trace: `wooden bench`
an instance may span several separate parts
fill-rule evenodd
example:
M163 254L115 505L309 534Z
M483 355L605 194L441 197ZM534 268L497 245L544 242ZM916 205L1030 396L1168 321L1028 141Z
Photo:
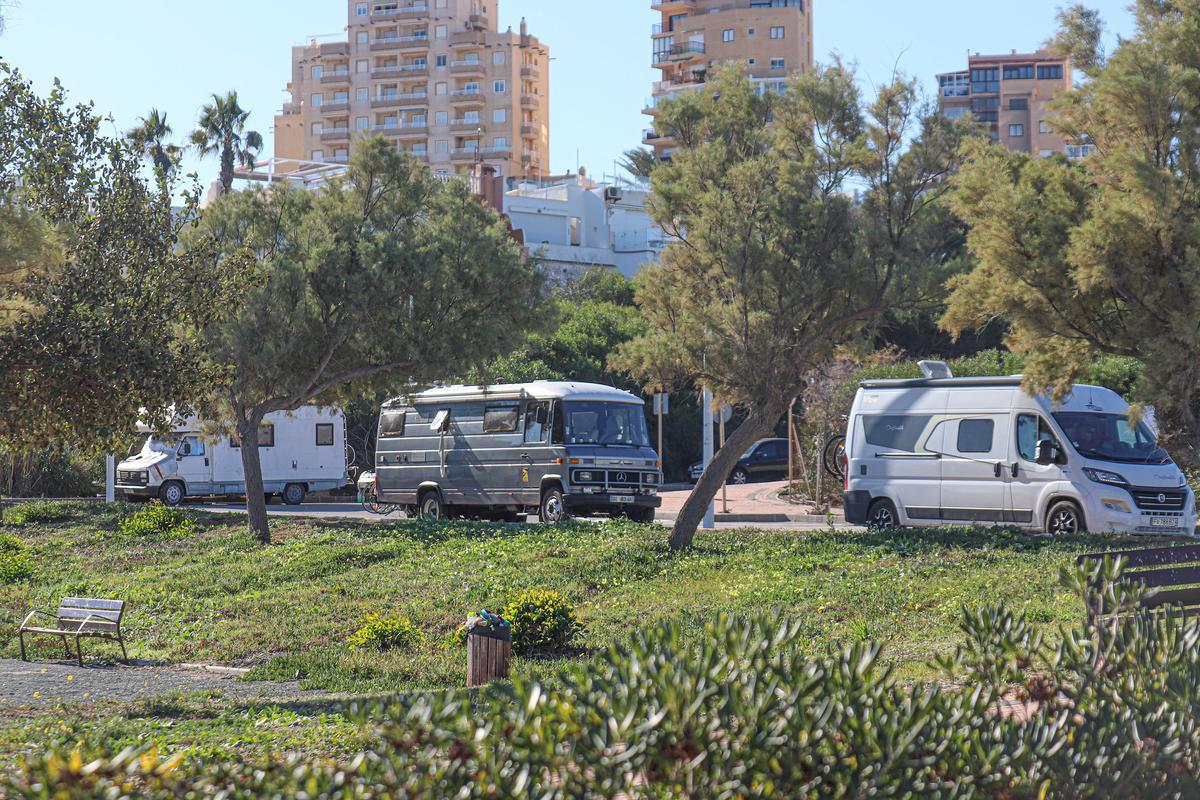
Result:
M1087 561L1100 562L1107 558L1123 558L1123 569L1121 581L1130 584L1137 584L1154 591L1141 602L1142 607L1148 609L1164 609L1169 607L1187 614L1200 613L1200 545L1181 546L1092 554L1081 556L1077 559L1077 564L1082 567Z
M99 638L117 642L121 649L123 663L128 661L120 625L125 604L124 600L113 600L69 597L63 599L56 614L35 609L30 611L19 628L20 650L21 660L27 661L24 638L25 633L40 635L53 635L61 638L67 658L71 657L69 639L74 638L76 655L79 665L83 665L80 643L82 638ZM30 623L36 618L47 621L42 625Z

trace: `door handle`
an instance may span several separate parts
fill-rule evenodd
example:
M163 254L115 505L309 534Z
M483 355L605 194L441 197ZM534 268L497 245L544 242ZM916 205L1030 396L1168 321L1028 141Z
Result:
M1014 462L1011 466L1011 475L1014 479L1019 477L1019 462Z
M996 478L1002 477L1002 464L998 462L994 464L994 474Z
M204 462L206 467L210 466L209 461L210 460L206 457Z

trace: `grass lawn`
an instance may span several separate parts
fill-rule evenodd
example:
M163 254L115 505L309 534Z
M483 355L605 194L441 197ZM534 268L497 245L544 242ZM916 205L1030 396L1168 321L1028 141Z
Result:
M29 606L51 608L66 594L126 599L130 658L171 662L204 662L253 667L249 679L300 680L303 688L358 695L461 686L465 681L465 651L453 632L471 614L484 607L495 609L525 588L554 588L575 603L580 624L575 658L620 642L630 630L666 616L702 620L719 613L777 612L802 618L806 649L816 655L856 640L871 639L886 643L886 657L905 678L931 677L930 658L954 647L960 606L1005 600L1048 629L1077 622L1082 609L1058 584L1058 572L1080 553L1151 542L1093 537L1051 540L998 531L944 530L893 533L741 531L700 535L690 553L670 554L664 529L612 523L556 527L454 523L367 523L273 520L274 545L262 547L232 517L191 511L197 532L186 539L130 538L117 533L119 519L130 509L81 506L65 521L0 528L23 543L34 568L31 577L0 588L0 657L17 658L16 628ZM124 741L146 734L165 746L231 744L251 750L311 749L320 740L333 752L352 747L356 730L332 705L302 702L281 707L187 697L130 706L54 713L0 707L0 747L10 750L54 732L72 737L105 719L106 735ZM425 632L423 643L409 651L375 652L348 650L344 640L372 612L404 613ZM553 677L556 660L518 660L513 668ZM89 651L115 657L116 647L93 641ZM35 652L44 657L62 657L51 640Z

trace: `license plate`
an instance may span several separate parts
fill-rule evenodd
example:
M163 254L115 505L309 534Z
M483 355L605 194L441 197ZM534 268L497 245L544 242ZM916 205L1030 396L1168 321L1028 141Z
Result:
M614 504L633 504L636 499L632 496L610 496L610 502Z
M1173 518L1159 517L1155 517L1150 520L1151 527L1160 528L1176 528L1180 527L1180 521Z

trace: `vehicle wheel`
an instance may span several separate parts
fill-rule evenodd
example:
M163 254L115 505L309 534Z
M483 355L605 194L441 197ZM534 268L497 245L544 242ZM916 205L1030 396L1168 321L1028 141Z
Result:
M185 489L182 483L175 481L169 481L161 486L159 492L159 497L163 504L170 507L179 506L183 501L186 495Z
M297 506L303 503L306 493L306 488L300 484L289 484L285 486L282 496L284 503L290 506Z
M436 522L442 520L445 516L445 510L439 493L435 491L429 491L421 496L418 508L418 515L421 520Z
M1086 527L1082 513L1079 507L1073 501L1061 500L1052 505L1046 517L1045 532L1051 536L1070 536L1077 535L1086 531Z
M655 521L656 511L654 508L635 508L628 511L627 517L633 522L639 524L651 524Z
M556 524L564 520L567 516L562 492L560 488L551 488L544 492L539 511L539 518L541 522L549 524Z
M264 493L264 501L265 505L271 505L275 499L275 495L271 493Z
M736 468L730 476L729 482L734 485L746 485L749 481L749 474L744 468Z
M899 527L899 517L894 505L889 499L880 499L871 504L868 514L868 527L873 530L884 530Z

